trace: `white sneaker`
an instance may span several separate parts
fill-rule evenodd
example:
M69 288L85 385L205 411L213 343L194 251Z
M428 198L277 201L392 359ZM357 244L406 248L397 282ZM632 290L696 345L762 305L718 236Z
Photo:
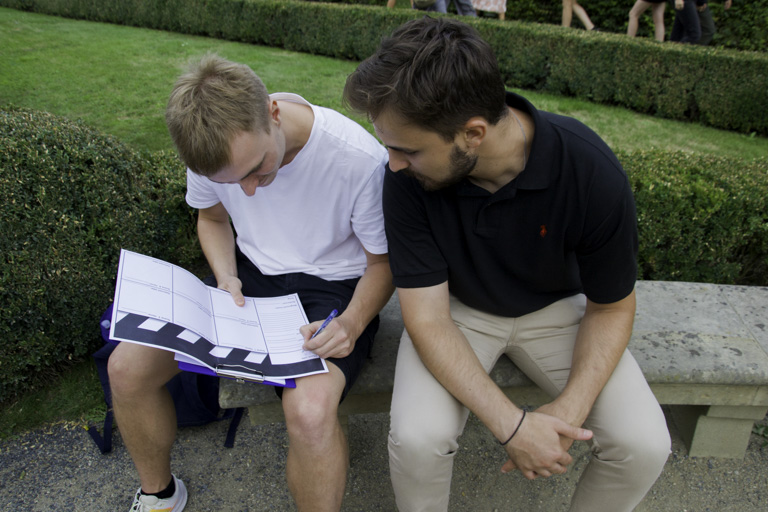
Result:
M175 494L169 498L160 499L155 496L141 494L141 489L137 490L130 512L182 512L186 504L188 495L183 481L172 475L175 483Z

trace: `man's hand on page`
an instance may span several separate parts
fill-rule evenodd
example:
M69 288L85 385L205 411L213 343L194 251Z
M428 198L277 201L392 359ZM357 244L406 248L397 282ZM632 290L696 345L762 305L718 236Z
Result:
M242 284L239 278L235 276L227 276L219 281L217 278L217 284L218 288L229 292L231 295L236 305L244 307L245 301L242 291Z

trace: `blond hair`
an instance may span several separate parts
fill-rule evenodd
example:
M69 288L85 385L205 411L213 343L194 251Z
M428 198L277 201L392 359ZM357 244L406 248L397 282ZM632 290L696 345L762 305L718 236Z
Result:
M269 95L261 79L246 65L234 63L213 54L208 54L192 65L188 71L179 77L171 93L166 110L166 122L173 141L183 162L195 173L205 176L212 176L231 163L230 143L239 134L246 131L269 133Z

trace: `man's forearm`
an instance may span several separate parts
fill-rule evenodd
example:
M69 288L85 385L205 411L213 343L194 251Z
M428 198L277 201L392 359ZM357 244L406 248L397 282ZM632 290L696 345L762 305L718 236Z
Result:
M416 349L425 365L439 382L460 402L476 415L498 440L502 441L509 437L522 418L522 410L515 406L493 381L483 367L463 334L453 324L446 329L434 329L431 336L427 334L422 335L417 331L411 335Z
M631 335L635 311L635 295L634 290L629 296L615 303L603 305L588 302L587 309L581 322L575 344L571 371L567 385L555 402L566 417L560 418L575 426L581 426L591 410L595 401L615 369L627 346Z
M487 374L466 338L453 321L448 304L448 292L446 283L444 290L441 286L423 290L399 289L401 304L406 327L422 362L443 387L480 419L498 439L506 439L520 420L522 413L506 396Z
M217 280L221 282L224 277L229 276L237 276L237 271L235 257L235 247L234 234L227 218L226 222L211 219L203 217L199 217L197 225L198 238L204 254Z
M369 255L367 268L357 285L351 300L343 315L353 320L359 329L358 336L388 302L394 290L392 283L392 276L387 255Z

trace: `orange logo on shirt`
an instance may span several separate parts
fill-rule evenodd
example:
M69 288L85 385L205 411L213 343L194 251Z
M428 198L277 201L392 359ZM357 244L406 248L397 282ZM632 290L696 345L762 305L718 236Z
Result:
M541 225L540 228L540 233L539 233L542 238L546 236L547 232L547 230L546 225Z

